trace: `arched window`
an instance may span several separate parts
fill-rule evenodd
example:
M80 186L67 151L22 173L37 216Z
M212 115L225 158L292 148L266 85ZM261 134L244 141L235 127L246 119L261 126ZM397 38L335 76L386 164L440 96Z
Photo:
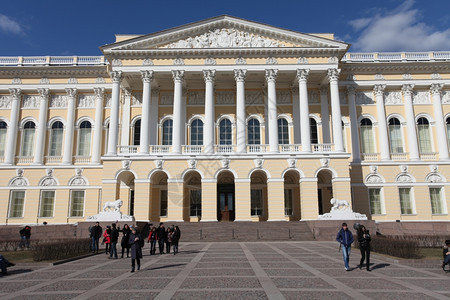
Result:
M140 141L141 127L141 119L137 120L136 121L134 124L133 141L133 145L140 145Z
M257 119L253 118L248 121L248 125L247 129L248 133L248 144L259 144L261 143L260 136L260 123Z
M362 149L362 153L375 153L375 149L373 132L373 128L371 120L367 118L365 118L361 120L360 124L361 144Z
M287 120L283 118L279 118L281 119L278 119L278 142L280 145L285 144L289 144L289 129Z
M173 124L173 120L169 119L165 121L164 122L162 126L162 145L172 145L172 136Z
M425 117L422 117L417 120L417 127L419 143L419 149L420 153L431 153L432 151L432 146L430 133L430 129L429 122Z
M203 124L202 120L198 119L196 119L192 121L191 126L190 145L203 145Z
M62 122L58 121L57 121L52 124L50 138L49 156L61 156L62 152L63 133L64 127Z
M318 144L318 136L317 123L315 119L314 118L310 118L310 132L311 144Z
M91 133L91 123L88 121L84 121L80 124L78 132L78 150L77 155L80 156L90 156Z
M23 128L22 146L21 151L21 156L28 157L29 157L33 156L34 146L35 127L35 123L31 121L27 121L29 122L26 122Z
M6 136L7 132L7 126L6 122L2 121L0 121L0 157L3 157L5 153Z
M448 145L449 150L450 148L450 118L449 116L446 120L447 137Z
M222 145L232 145L232 124L230 120L228 119L224 119L220 121L219 126L219 144Z
M390 143L391 153L402 153L404 152L400 121L396 118L391 118L389 121L389 133Z

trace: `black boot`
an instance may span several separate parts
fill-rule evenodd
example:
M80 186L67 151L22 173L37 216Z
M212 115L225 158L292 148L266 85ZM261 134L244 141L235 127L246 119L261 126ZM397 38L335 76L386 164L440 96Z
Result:
M135 272L135 268L133 266L130 272L132 273Z
M137 270L140 270L140 264L137 265Z

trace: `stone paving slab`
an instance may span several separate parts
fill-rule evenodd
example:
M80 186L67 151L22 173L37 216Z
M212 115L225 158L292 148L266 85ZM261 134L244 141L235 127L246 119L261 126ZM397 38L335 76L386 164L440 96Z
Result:
M344 270L342 255L335 242L266 242L199 243L181 243L180 254L148 255L148 244L143 250L144 256L141 262L141 270L130 274L130 259L110 259L103 254L56 266L45 264L18 265L9 269L10 276L0 276L0 299L160 299L384 299L450 299L450 273L444 273L440 268L439 261L416 261L412 264L404 261L395 262L377 255L371 257L373 272L361 270L355 266L359 263L360 253L354 248L352 252L350 262L352 271L348 272Z

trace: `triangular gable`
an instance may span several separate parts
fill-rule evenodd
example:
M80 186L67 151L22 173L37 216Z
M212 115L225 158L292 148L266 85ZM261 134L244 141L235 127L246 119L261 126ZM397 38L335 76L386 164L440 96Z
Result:
M324 48L345 50L350 46L345 43L326 38L293 31L229 16L221 16L204 20L181 26L155 33L144 35L118 42L102 46L101 50L106 54L119 53L123 51L130 51L136 50L141 51L150 50L206 48L212 49L227 48L272 48L276 47L303 48Z

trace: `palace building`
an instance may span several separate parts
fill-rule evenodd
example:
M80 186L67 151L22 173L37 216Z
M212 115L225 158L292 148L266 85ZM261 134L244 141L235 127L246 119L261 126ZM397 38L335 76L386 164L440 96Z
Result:
M140 221L206 222L217 221L285 221L314 220L331 209L330 198L348 201L354 210L376 221L449 221L450 193L450 167L449 152L450 130L450 52L351 53L349 44L336 40L332 34L306 34L228 16L221 16L145 35L117 35L115 42L100 47L103 56L76 56L0 57L0 224L48 223L55 224L80 222L100 212L105 202L123 200L121 211Z

